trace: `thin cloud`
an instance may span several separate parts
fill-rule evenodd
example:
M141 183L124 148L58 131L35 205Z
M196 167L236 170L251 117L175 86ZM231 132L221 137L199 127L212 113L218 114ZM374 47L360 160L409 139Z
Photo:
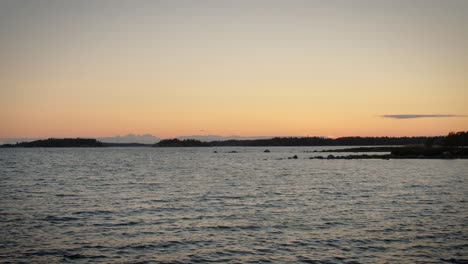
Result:
M406 119L425 118L441 118L460 117L467 117L464 115L459 115L441 114L431 114L427 115L415 114L403 114L399 115L382 115L381 117L385 118L400 119Z

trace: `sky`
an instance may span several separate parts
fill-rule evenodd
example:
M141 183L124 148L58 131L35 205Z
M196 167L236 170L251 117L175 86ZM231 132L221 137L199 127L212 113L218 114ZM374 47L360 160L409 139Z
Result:
M289 1L228 1L222 0L202 1L127 1L109 0L93 1L1 0L0 5L0 137L100 137L128 134L150 134L164 138L186 135L297 136L397 136L444 135L451 131L468 130L468 0L423 0Z

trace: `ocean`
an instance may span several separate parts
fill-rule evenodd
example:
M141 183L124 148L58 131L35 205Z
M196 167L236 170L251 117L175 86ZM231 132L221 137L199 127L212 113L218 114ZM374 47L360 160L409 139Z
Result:
M310 160L313 150L320 150L326 147L269 147L270 153L264 153L265 147L221 147L217 148L70 148L0 149L0 263L7 263L319 263L468 263L468 160ZM299 159L286 159L296 154Z

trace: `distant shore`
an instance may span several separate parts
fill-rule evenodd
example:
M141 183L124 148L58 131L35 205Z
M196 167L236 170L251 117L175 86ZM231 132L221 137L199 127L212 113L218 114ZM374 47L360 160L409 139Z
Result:
M422 144L429 140L438 143L442 143L445 138L441 136L436 137L344 137L335 139L319 137L278 137L266 139L233 140L211 141L202 141L194 139L185 139L181 140L176 138L172 139L165 139L153 144L133 143L118 143L104 142L91 138L52 138L25 142L21 142L14 144L8 144L0 145L0 147L5 148L62 147L265 147L308 146L390 146L414 144ZM375 147L380 151L381 147ZM344 151L350 151L345 149Z
M385 160L392 159L468 159L468 148L458 147L447 147L439 146L435 147L413 146L403 146L401 147L365 147L345 149L322 150L321 152L331 153L334 152L373 153L371 152L391 152L388 154L356 154L337 156L330 154L327 156L318 156L310 157L310 159L387 159Z
M0 147L5 148L55 148L78 147L105 147L105 144L95 139L85 138L63 138L59 139L53 138L48 139L31 141L32 142L22 142L14 144L5 144L0 146Z
M314 156L308 158L310 159L325 159L329 160L336 159L382 159L386 160L391 159L468 159L468 148L456 146L410 145L408 146L373 146L361 147L318 150L310 151L313 153L366 153L364 154L336 155L330 154L326 156ZM64 139L49 139L18 143L1 145L2 148L89 148L116 147L212 147L234 147L253 146L251 144L244 144L238 145L239 142L229 145L226 141L218 145L211 142L203 142L195 140L180 140L176 139L168 140L153 145L134 143L109 143L101 142L95 139L73 138L75 139L66 138ZM303 146L296 143L309 140L308 138L275 138L270 140L251 140L254 146L260 147L264 147L265 145L258 145L259 141L264 143L268 143L266 147L283 146ZM297 154L287 159L298 159ZM270 153L270 149L266 149L262 152ZM369 153L381 152L386 154L371 154ZM272 141L277 144L271 146ZM290 144L279 144L285 142Z
M52 138L12 144L8 144L0 145L0 147L7 148L56 147L269 147L324 146L347 146L356 148L350 148L334 150L323 150L323 152L389 152L394 150L395 146L424 146L428 148L435 146L455 147L460 146L468 146L468 132L463 131L455 133L451 132L446 136L422 137L344 137L336 138L314 137L279 137L256 139L235 139L212 141L203 141L195 139L164 139L153 144L141 143L119 143L103 142L93 138Z

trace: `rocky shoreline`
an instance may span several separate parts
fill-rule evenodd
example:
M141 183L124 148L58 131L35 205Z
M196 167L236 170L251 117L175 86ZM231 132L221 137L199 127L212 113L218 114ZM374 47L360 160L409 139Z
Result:
M388 154L357 154L337 156L331 154L327 156L313 156L308 159L382 159L386 160L391 159L468 159L468 148L458 147L419 147L421 146L411 147L405 146L403 147L365 147L346 149L323 150L318 152L352 152L356 153L363 152L391 152Z

